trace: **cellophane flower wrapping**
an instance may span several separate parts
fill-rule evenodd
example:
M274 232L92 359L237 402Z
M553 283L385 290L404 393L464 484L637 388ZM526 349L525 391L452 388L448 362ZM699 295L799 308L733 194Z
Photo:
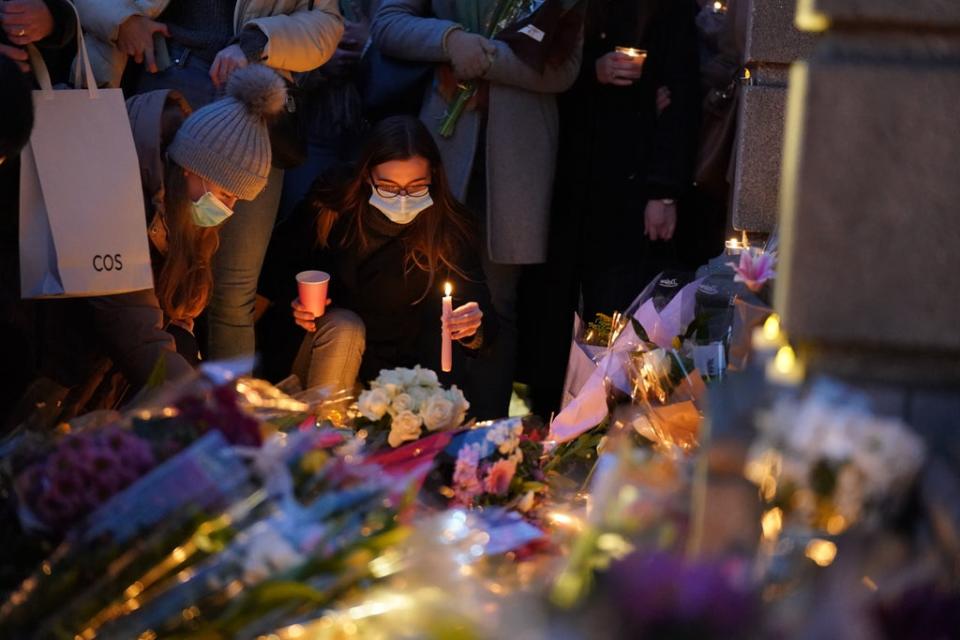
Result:
M350 594L323 615L305 616L294 624L272 630L271 634L279 638L311 637L316 639L461 637L480 638L514 637L535 640L547 638L546 611L533 584L527 583L511 556L524 547L542 538L543 532L515 513L497 508L474 511L455 508L419 518L414 524L406 545L380 556L373 561L379 581L372 589Z
M28 434L8 443L4 462L18 460L12 485L27 535L42 535L60 545L35 573L20 585L0 610L0 629L12 631L42 628L54 633L87 628L117 614L114 600L138 578L194 534L196 528L239 501L244 504L265 480L255 481L241 449L258 451L269 434L285 436L283 429L316 428L313 420L303 425L305 406L260 380L201 374L141 398L127 413L78 418L59 436L37 440ZM345 440L345 432L335 432L338 445ZM188 563L204 556L189 553Z

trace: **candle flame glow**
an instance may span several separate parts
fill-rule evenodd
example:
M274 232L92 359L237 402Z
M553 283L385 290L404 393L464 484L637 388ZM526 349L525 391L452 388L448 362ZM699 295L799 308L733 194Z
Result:
M796 364L796 355L791 346L784 346L778 350L774 360L774 365L777 371L786 374L792 371Z
M771 314L766 320L763 326L763 336L768 340L775 340L778 336L780 332L780 317L776 314Z
M778 506L763 514L761 521L762 534L765 539L770 540L776 540L782 530L783 518L783 512Z
M837 548L834 542L820 539L812 539L806 547L805 556L811 560L819 566L824 567L829 566L835 559L837 552Z
M448 297L452 295L452 289L453 291L452 285L449 281L444 284L444 295Z

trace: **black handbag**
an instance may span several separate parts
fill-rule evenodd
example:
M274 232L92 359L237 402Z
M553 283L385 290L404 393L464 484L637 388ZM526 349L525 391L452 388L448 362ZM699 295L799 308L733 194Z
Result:
M361 60L360 85L365 112L372 122L387 116L400 114L419 115L425 94L433 77L436 63L408 61L385 55L375 43L371 43Z
M717 199L724 199L729 188L728 176L736 133L739 87L739 68L729 85L721 89L714 88L708 92L703 102L700 138L695 170L695 182L702 191Z
M304 92L297 83L287 82L287 97L283 110L269 123L269 131L272 154L272 166L281 169L292 169L304 163L307 158L307 130Z

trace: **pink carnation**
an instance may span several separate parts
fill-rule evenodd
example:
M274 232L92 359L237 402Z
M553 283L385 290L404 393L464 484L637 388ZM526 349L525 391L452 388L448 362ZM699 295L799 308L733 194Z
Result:
M493 464L490 468L485 479L484 489L488 493L499 496L505 495L509 489L512 480L516 472L517 462L514 458L502 459Z
M762 252L756 254L750 249L741 252L739 265L732 263L726 263L733 268L736 274L734 280L738 282L743 282L754 293L759 292L767 281L775 278L776 274L774 268L774 254Z

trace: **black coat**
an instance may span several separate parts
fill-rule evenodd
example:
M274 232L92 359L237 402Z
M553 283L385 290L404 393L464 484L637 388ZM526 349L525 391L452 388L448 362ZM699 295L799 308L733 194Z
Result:
M680 197L691 185L699 119L698 48L693 0L591 0L587 13L583 62L575 87L560 97L561 132L556 194L555 220L563 238L557 243L565 253L572 248L583 262L623 264L625 255L641 255L647 247L643 237L643 213L648 199ZM648 50L642 78L630 87L602 85L596 79L595 61L620 45ZM657 88L666 86L671 92L671 105L658 117L656 109Z
M298 295L294 276L301 270L320 269L331 274L329 294L334 306L351 310L360 316L366 327L366 349L360 371L360 382L368 382L385 368L421 366L439 371L442 298L443 283L449 279L454 288L454 308L468 301L477 302L484 314L482 328L482 349L487 349L496 338L497 323L476 248L464 246L456 265L468 278L452 273L439 273L431 284L428 273L418 268L404 268L404 232L385 240L381 246L362 259L357 248L346 242L344 218L334 226L327 248L317 247L316 210L304 203L299 206L291 217L274 231L260 280L259 293L273 301L280 314L290 318L289 303ZM475 355L475 350L458 345L454 350L454 374L440 377L444 383L456 382L463 368L456 363L464 356ZM368 208L364 215L380 216L374 209Z

